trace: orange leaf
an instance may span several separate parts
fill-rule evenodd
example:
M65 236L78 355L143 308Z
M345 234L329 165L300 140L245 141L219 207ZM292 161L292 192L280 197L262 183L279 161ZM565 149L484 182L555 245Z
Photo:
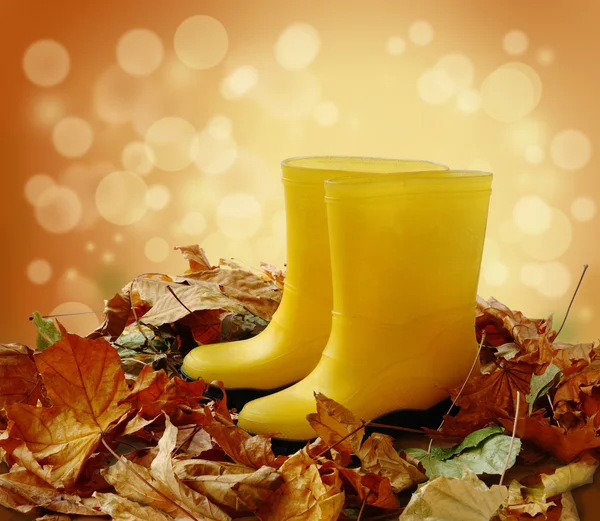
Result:
M278 470L283 477L284 483L279 489L275 491L268 502L256 513L261 521L280 521L284 520L305 521L336 521L341 513L345 497L339 483L333 486L323 482L315 461L302 449L288 458Z
M364 434L363 423L358 420L351 411L340 404L320 393L315 393L317 412L307 415L307 419L318 436L324 440L329 447L335 445L335 452L340 453L334 459L343 466L347 465L350 461L351 454L358 454ZM350 432L355 432L349 436L348 436Z
M129 394L117 351L103 338L92 340L70 334L60 325L62 338L45 351L35 356L35 362L43 378L48 395L53 404L51 408L34 407L23 404L12 404L6 408L9 420L9 433L11 440L24 442L33 459L41 467L25 466L56 487L70 487L74 485L86 461L96 448L101 438L117 424L131 408L130 404L121 402Z
M275 457L271 445L271 436L263 435L252 436L229 420L218 414L211 414L210 410L206 406L205 413L208 420L204 427L207 432L211 435L226 454L236 462L257 469L265 465L277 468L285 461L286 457L282 456Z
M38 371L33 360L33 350L24 345L18 344L0 344L0 408L13 403L26 403L31 405L35 405L40 397L42 399L42 386Z
M394 495L389 478L370 472L364 474L359 469L339 467L339 471L341 475L354 489L361 500L365 500L367 504L388 509L397 509L400 505L399 499Z

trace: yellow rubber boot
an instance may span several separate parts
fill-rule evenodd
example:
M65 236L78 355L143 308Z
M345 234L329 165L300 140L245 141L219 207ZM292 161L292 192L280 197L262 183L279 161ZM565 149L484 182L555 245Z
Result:
M270 390L291 384L305 377L317 364L330 335L332 316L332 285L326 205L324 199L324 183L326 179L370 173L374 175L418 171L431 171L432 175L437 175L447 168L436 163L407 160L387 160L364 158L319 157L289 159L282 164L286 211L287 239L287 274L281 303L268 326L260 334L247 340L202 346L194 349L184 359L182 370L190 379L202 378L206 381L221 380L228 389L247 388Z
M282 391L247 403L239 415L239 426L253 433L275 433L283 439L303 440L316 437L305 416L316 411L313 392L318 391L342 404L364 421L400 409L427 409L447 396L446 390L463 382L477 353L474 328L476 292L486 226L492 174L450 171L438 176L378 176L330 179L325 184L333 279L334 310L331 334L318 365L305 379Z

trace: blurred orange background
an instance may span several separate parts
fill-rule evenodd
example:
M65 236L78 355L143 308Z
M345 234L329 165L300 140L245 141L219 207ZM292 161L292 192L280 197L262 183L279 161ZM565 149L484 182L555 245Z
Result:
M600 334L596 294L600 278L598 157L595 148L600 133L595 109L600 77L597 26L600 4L590 1L576 3L542 0L494 2L464 1L280 2L268 0L150 2L146 1L4 0L0 6L2 133L0 143L3 158L2 265L6 290L2 299L0 341L34 344L34 330L28 318L34 309L44 314L99 311L63 319L69 329L84 334L97 325L104 300L142 272L182 273L187 265L173 246L200 243L213 263L226 256L256 267L261 260L282 267L285 261L285 218L279 161L295 155L340 154L429 159L460 168L490 170L495 176L479 294L494 297L532 317L553 313L560 323L585 262L591 265L563 335L563 340L592 340Z

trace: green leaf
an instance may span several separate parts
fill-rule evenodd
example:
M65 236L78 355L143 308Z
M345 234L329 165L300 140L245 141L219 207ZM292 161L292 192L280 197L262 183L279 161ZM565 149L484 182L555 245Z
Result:
M529 414L531 415L533 408L535 402L549 391L558 381L561 375L560 369L554 364L550 363L542 375L533 375L530 384L530 391L526 398L527 403L529 403Z
M443 460L437 459L433 453L429 454L423 449L407 449L406 453L420 460L425 468L427 476L431 479L437 476L443 476L461 479L464 474L465 468L477 474L502 474L508 457L511 440L511 436L496 433L489 436L477 446L467 449L459 455ZM521 448L521 441L515 437L507 468L512 467Z
M491 426L473 432L466 437L464 439L460 444L449 448L432 448L431 453L433 457L439 460L446 460L464 451L464 450L476 447L491 436L504 432L504 428L500 426Z
M35 311L33 313L33 322L37 330L36 335L36 345L38 351L43 351L52 345L62 337L54 319L44 319L39 312Z
M146 339L142 333L138 330L123 334L114 342L120 346L121 346L133 349L140 348L145 346Z

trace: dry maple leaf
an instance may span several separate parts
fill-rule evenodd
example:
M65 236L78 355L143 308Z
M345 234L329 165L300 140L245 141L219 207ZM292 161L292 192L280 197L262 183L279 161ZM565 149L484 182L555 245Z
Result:
M257 469L265 465L276 468L278 467L285 461L286 457L282 456L275 457L271 444L271 436L265 435L258 435L252 436L236 425L229 419L224 417L219 414L213 413L205 406L205 414L208 420L204 425L205 430L210 434L225 453L236 462Z
M200 248L196 243L195 245L177 246L173 249L180 251L189 263L189 268L186 272L186 274L198 272L213 269L205 253L204 249Z
M362 445L359 451L358 456L361 461L361 468L365 471L389 478L392 490L397 493L418 483L422 483L429 478L415 466L401 457L395 449L393 445L393 437L378 433L373 433Z
M357 468L346 468L340 466L338 469L341 477L356 491L360 500L365 502L366 504L386 509L397 509L400 505L399 499L394 493L392 488L390 478L371 472L365 473Z
M554 396L554 417L563 427L568 428L584 424L600 410L600 360L596 360L579 372L564 378L557 387Z
M95 496L99 502L100 508L103 512L111 516L112 521L172 521L174 518L165 514L154 508L149 506L145 506L125 498L116 494L108 493L96 493Z
M229 507L238 512L249 511L256 512L261 505L267 501L274 491L282 484L283 478L272 467L264 466L257 470L243 465L203 460L183 460L174 464L174 469L178 478L191 488L206 496L213 502Z
M73 487L86 461L96 448L102 438L124 417L131 407L129 403L120 403L129 393L121 367L119 356L113 347L104 339L89 340L69 333L60 325L62 338L45 351L35 356L36 365L42 376L52 408L36 407L23 404L12 404L6 408L9 421L9 433L12 444L22 442L21 450L17 453L12 449L12 455L24 466L56 487ZM23 458L23 454L32 456Z
M352 454L358 454L364 434L363 423L358 420L350 410L321 393L315 393L317 412L307 415L307 419L316 434L330 447L335 445L334 456L334 460L344 466L349 463Z
M22 512L27 512L36 507L42 507L48 510L64 514L93 515L98 515L97 503L94 499L88 498L82 500L79 496L62 493L31 472L15 464L8 473L0 474L0 503L3 494L13 494L23 499L28 506L21 505L17 507L8 505Z
M171 454L175 447L177 436L177 429L165 414L166 427L163 435L158 444L159 448L158 454L152 461L149 469L127 460L122 457L113 465L103 472L105 479L114 487L118 494L126 498L152 507L177 519L189 519L217 521L230 521L230 516L204 496L184 484L175 474L172 463Z
M284 481L280 488L274 492L269 501L256 513L261 521L336 521L341 513L345 497L338 479L333 485L328 477L326 482L322 479L315 461L302 449L288 458L278 470Z
M42 383L37 369L33 359L33 355L34 351L24 345L18 344L0 344L0 409L12 403L26 403L34 406L40 398L46 399L42 393Z

